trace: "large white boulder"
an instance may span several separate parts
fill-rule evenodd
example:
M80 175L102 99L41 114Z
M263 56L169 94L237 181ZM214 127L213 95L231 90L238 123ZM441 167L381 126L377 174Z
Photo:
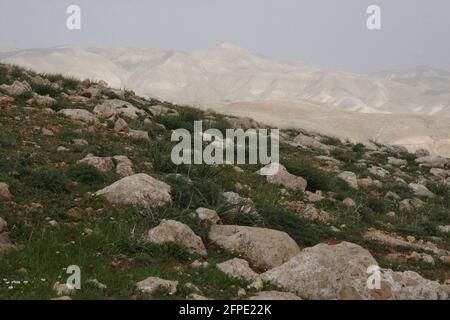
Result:
M272 268L280 265L287 261L299 252L299 248L296 243L287 233L275 230L262 228L230 225L213 225L210 230L209 237L211 241L229 250L242 253L255 264L263 267Z
M372 255L365 249L358 245L346 242L335 245L321 244L305 249L286 263L261 275L262 279L288 291L313 299L354 299L358 300L365 299L447 299L446 288L438 283L427 280L415 273L409 272L401 273L388 270L380 269ZM367 284L373 284L371 277L378 271L380 287L373 289Z
M105 197L109 202L114 204L133 205L148 207L157 207L171 202L170 187L169 185L146 174L136 174L122 179L103 189L96 192L95 195Z

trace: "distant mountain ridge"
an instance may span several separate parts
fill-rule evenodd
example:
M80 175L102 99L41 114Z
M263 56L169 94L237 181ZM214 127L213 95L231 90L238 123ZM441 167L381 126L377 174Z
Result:
M11 50L0 50L0 62L20 65L41 72L60 73L77 77L106 80L112 87L126 87L141 95L154 97L172 102L199 105L240 102L271 101L305 102L354 112L419 115L433 115L443 117L450 117L450 72L429 67L418 67L410 70L384 71L372 74L356 74L348 72L328 71L301 62L276 60L254 54L227 42L211 48L195 50L189 53L158 49L132 49L122 48L114 49L59 47L45 49Z

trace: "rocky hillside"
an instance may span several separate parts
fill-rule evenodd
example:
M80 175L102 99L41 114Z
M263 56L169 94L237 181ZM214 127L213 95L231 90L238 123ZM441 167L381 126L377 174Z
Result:
M256 127L261 125L247 118L236 118L139 97L132 92L112 89L102 82L79 81L56 75L44 75L5 65L0 67L0 299L120 299L448 299L450 272L450 159L429 156L425 149L411 155L403 147L379 145L374 143L354 144L297 130L283 130L280 150L282 169L278 174L267 178L256 173L262 168L256 165L227 166L187 165L175 166L170 160L172 145L170 141L171 130L180 128L193 129L193 121L202 119L207 126L222 129ZM72 265L81 267L81 291L66 285L66 268ZM372 265L380 265L381 289L369 290L366 284L368 277L367 268Z

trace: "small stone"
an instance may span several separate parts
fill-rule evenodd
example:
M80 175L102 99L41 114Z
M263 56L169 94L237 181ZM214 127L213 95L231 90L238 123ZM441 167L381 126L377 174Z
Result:
M56 293L58 296L69 295L75 291L75 288L69 284L57 282L53 285L53 290L57 292Z
M4 199L9 200L13 197L12 196L9 190L9 185L3 182L0 182L0 199Z
M347 206L348 207L356 207L356 204L353 199L349 198L345 198L347 199L343 200L343 204Z
M216 211L214 210L209 209L205 208L198 208L197 210L196 208L196 213L199 219L201 220L205 220L209 221L214 224L216 224L220 222L220 218Z
M103 290L107 289L107 286L104 284L100 282L96 279L90 279L86 281L88 282L87 283L91 284L99 289Z
M178 281L172 281L163 279L156 277L150 277L146 279L137 283L137 289L140 291L144 293L153 294L158 288L162 287L168 290L169 294L172 295L176 293L178 285Z

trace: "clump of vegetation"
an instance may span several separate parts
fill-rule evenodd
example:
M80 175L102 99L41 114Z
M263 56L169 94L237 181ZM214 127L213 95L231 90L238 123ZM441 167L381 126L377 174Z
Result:
M87 184L91 184L100 183L105 181L105 174L93 166L84 163L80 163L71 166L67 171L67 176L72 179L79 182Z
M332 189L334 178L333 180L333 175L318 168L314 166L311 162L305 161L294 162L292 161L284 161L282 163L291 174L305 178L308 182L307 189L309 191L314 192L318 190L325 191L329 191Z
M209 179L193 178L191 182L183 178L176 175L169 177L168 182L172 188L172 197L180 208L190 208L195 209L199 207L213 207L217 206L220 199L220 196L223 191L219 185Z
M64 173L60 170L53 168L41 168L31 173L29 181L30 185L35 188L44 190L55 193L65 193L70 192L69 181Z
M16 134L8 133L0 133L0 147L5 148L11 148L16 147L16 146L18 142L18 138Z

